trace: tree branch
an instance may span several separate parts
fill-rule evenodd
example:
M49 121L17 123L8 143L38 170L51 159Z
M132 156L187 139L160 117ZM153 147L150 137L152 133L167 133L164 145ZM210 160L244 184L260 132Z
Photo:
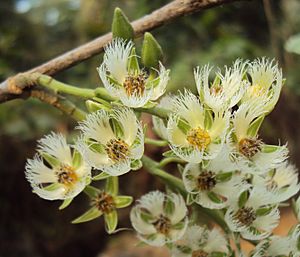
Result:
M176 18L184 15L193 13L198 11L238 0L175 0L170 3L143 17L137 20L132 23L135 33L135 37L141 36L144 32L152 30ZM26 73L36 72L51 75L53 75L61 71L71 67L101 52L104 46L112 40L112 33L108 33L91 41L49 61L22 74L20 76L26 76ZM25 88L34 86L30 80L26 83L18 84L18 80L17 77L21 74L17 74L16 76L9 78L0 84L0 103L19 97Z

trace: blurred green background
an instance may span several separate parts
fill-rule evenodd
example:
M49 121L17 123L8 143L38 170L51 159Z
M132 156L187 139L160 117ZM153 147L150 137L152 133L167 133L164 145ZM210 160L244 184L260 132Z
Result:
M168 88L172 91L185 87L194 88L193 75L193 67L208 63L216 65L230 65L236 58L251 59L263 56L274 57L279 60L287 80L283 93L275 110L267 119L261 131L262 136L267 143L288 142L292 161L300 168L300 71L300 55L287 52L284 47L287 40L292 36L300 33L300 1L296 0L250 1L233 3L180 18L160 28L156 29L153 33L164 49L166 66L171 68L171 80ZM77 124L52 107L33 99L11 101L0 106L0 256L10 257L15 256L62 256L66 257L89 256L116 256L114 255L99 255L106 247L111 238L105 234L102 219L81 225L71 225L69 221L84 211L88 204L84 196L78 197L73 205L63 212L57 210L59 204L43 200L31 193L31 189L24 176L24 167L26 160L34 155L36 140L52 130L66 132L70 131ZM164 0L0 0L0 81L11 75L28 69L109 31L112 20L113 9L117 6L121 7L132 21L169 2ZM102 55L91 59L57 75L57 79L82 87L93 88L101 84L95 68L100 64ZM127 186L122 188L123 193L137 196L159 185L143 171L121 177ZM127 218L128 210L124 210L121 219L121 226L129 226ZM159 154L152 148L146 148L149 153L159 158ZM124 250L121 256L127 257L140 255L128 255Z

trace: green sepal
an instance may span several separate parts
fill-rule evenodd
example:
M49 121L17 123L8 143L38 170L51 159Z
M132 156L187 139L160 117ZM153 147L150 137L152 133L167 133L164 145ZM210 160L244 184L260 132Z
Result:
M256 210L256 215L259 216L263 216L267 215L272 211L273 207L262 207L264 208L260 208Z
M175 205L173 201L170 200L172 199L167 198L165 202L164 203L164 211L167 216L170 215L172 215L173 214L175 209Z
M228 172L224 173L221 173L217 175L216 174L216 179L218 182L222 182L229 181L232 177L232 172Z
M250 137L256 137L259 129L265 117L264 115L259 117L253 122L252 122L250 126L247 131L247 135Z
M242 208L244 206L248 199L249 195L248 191L246 190L247 191L242 192L240 196L239 195L238 204L239 208Z
M141 167L142 169L143 164L141 160L139 159L131 161L130 168L131 166L131 169L135 171L140 169Z
M132 72L132 71L135 72L139 73L140 71L140 69L137 56L136 51L134 46L131 51L130 56L128 62L128 70Z
M85 103L87 108L90 113L95 112L99 110L111 110L108 107L101 103L96 102L91 100L87 100Z
M193 195L191 194L187 194L186 204L188 205L188 206L193 204L194 202Z
M213 119L212 112L209 110L205 110L204 126L206 130L210 129L213 123Z
M64 209L70 205L74 198L67 198L69 199L65 199L59 207L59 210L63 210Z
M52 191L53 191L61 187L61 184L57 183L53 183L47 186L43 187L43 190ZM34 193L34 190L33 191Z
M80 167L82 163L82 157L80 153L75 149L74 148L72 159L72 163L74 168L76 169Z
M95 187L89 185L85 187L84 192L86 194L92 199L97 197L101 191Z
M124 208L130 206L133 201L133 197L129 196L118 196L114 198L116 199L115 200L116 208Z
M167 151L162 154L164 157L177 157L177 155L171 150Z
M49 165L53 168L60 166L60 161L56 158L48 154L43 152L39 152L40 154L43 158L44 159L46 160Z
M172 225L172 229L179 230L183 229L185 225L185 222L180 222L174 225Z
M223 202L217 194L211 191L212 192L208 192L207 195L209 199L215 203L220 204Z
M112 212L106 214L105 212L104 216L105 224L105 228L107 232L108 233L110 234L114 232L117 226L118 222L118 217L117 212L118 211L115 210L111 211Z
M119 188L118 177L116 176L110 176L109 178L108 176L105 187L105 191L111 195L116 196L118 194Z
M92 176L92 180L96 180L95 181L99 180L103 180L108 178L109 176L110 178L110 175L104 172L100 172L99 174L93 177Z
M147 32L144 35L144 39L142 47L142 62L146 68L157 68L159 65L159 61L161 61L163 57L163 52L161 47L151 33Z
M276 151L283 146L271 145L263 145L262 149L260 150L264 153L271 153Z
M90 221L99 217L103 214L100 210L95 207L93 207L91 208L83 214L77 218L72 221L71 223L76 224Z
M94 151L95 152L101 153L105 153L105 149L104 145L99 144L98 142L94 142L90 140L86 140L88 141L86 142L90 149Z
M112 25L112 30L113 38L122 38L126 40L130 40L134 38L134 32L133 28L130 23L129 19L127 17L120 8L117 7L114 12L114 15Z

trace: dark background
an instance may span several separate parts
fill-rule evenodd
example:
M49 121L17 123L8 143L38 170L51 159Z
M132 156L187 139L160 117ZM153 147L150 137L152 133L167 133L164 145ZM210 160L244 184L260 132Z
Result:
M300 2L296 0L270 1L271 8L264 6L262 1L247 1L230 4L181 18L153 32L164 49L166 60L166 66L171 68L171 79L168 90L175 90L187 87L194 89L193 74L193 67L207 63L218 65L229 65L237 58L252 59L263 56L278 58L287 80L284 91L276 108L263 125L261 135L267 143L289 142L289 148L291 152L291 161L299 167L300 134L299 130L300 122L300 56L284 51L284 44L289 37L300 32ZM71 225L70 221L88 208L87 198L83 195L79 196L70 207L63 211L58 211L59 202L46 201L33 194L24 176L24 167L26 160L34 155L36 140L51 131L71 132L76 123L52 107L33 99L25 100L17 100L0 105L0 257L29 256L58 257L97 256L139 256L143 253L130 253L123 249L121 253L99 254L118 237L107 236L103 230L103 218L81 225ZM112 20L113 9L117 6L121 7L132 21L169 2L161 0L115 0L0 0L0 81L16 73L33 67L108 31ZM82 87L94 88L101 84L95 68L101 63L102 56L97 56L89 60L57 75L57 79ZM137 197L145 192L160 186L157 181L153 180L144 170L137 173L132 172L121 178L122 192ZM121 227L130 227L127 216L129 210L125 209L121 214ZM161 152L149 147L145 150L158 159ZM153 254L149 250L142 254L148 256L163 256L163 252ZM126 244L134 248L134 243L125 239ZM132 237L133 233L125 234L126 239ZM107 248L120 248L117 244ZM266 12L272 14L266 18Z

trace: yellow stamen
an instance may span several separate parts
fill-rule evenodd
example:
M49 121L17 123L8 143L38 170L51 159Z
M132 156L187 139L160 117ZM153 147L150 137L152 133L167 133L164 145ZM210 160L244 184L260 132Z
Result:
M252 96L257 97L262 95L267 91L264 88L257 84L253 85L248 88L248 94Z
M141 74L133 75L128 75L125 79L124 83L123 84L125 91L128 96L130 96L134 95L141 96L144 94L146 81L146 75L143 73L139 73Z
M68 165L64 164L62 164L59 168L57 172L58 180L58 182L68 187L70 187L74 185L78 180L78 177L76 173L74 168Z
M187 141L193 146L197 148L202 150L206 149L209 144L211 143L211 139L210 136L207 131L202 129L203 128L197 127L199 128L194 128L189 131L187 135Z
M240 153L241 153L248 158L250 158L252 157L261 150L262 141L258 139L255 139L245 138L239 141L239 149Z
M107 144L105 149L107 154L110 159L116 162L126 159L129 154L129 147L127 143L124 140L120 139L111 139Z

